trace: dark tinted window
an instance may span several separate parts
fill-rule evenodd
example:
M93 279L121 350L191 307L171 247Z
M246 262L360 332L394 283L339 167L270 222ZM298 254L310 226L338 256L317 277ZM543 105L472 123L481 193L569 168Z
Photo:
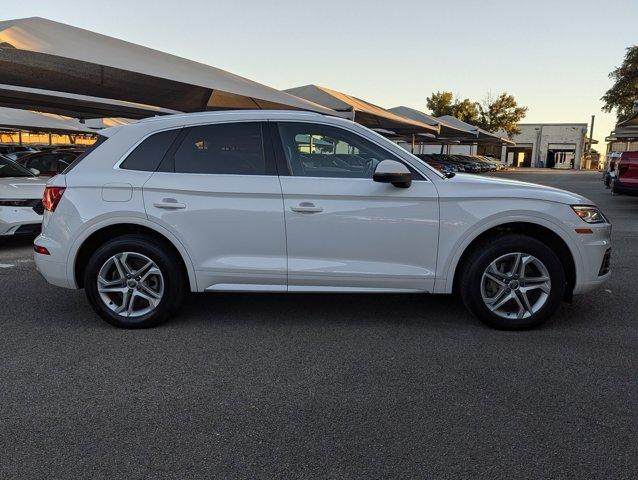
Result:
M120 168L133 170L148 171L156 171L164 156L181 130L177 129L157 133L148 137L133 150L120 166Z
M45 153L43 154L36 154L30 157L29 156L24 165L28 168L33 168L38 170L42 173L51 172L57 172L57 160L59 155L52 153Z
M71 163L81 154L78 153L64 153L58 155L58 160L56 172L60 172L68 168Z
M347 178L372 178L376 167L382 160L391 159L404 163L389 152L364 138L346 130L331 126L307 123L287 123L283 122L278 125L282 143L283 152L288 169L293 176ZM422 181L423 177L410 166L406 165L412 173L413 179Z
M266 175L266 168L261 127L260 123L242 123L221 124L193 127L189 129L174 156L175 172L183 173L254 175Z
M0 178L11 177L32 177L33 174L21 166L9 159L0 156Z
M79 155L79 153L69 152L51 152L49 153L35 154L26 158L24 165L28 168L34 168L38 170L42 173L58 173L67 168Z

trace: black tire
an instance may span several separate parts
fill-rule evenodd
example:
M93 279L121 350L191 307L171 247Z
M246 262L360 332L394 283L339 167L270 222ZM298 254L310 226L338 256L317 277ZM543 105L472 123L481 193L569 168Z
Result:
M459 285L462 299L467 308L482 321L491 327L504 330L524 330L533 328L542 324L558 309L564 296L566 285L566 278L563 266L555 252L539 240L522 234L504 234L496 237L492 237L476 246L464 262ZM481 292L481 282L485 271L492 262L505 254L517 252L534 255L546 268L550 278L551 286L550 292L543 306L529 317L520 319L512 318L504 318L491 311L483 300Z
M84 286L89 302L98 315L104 320L113 326L130 329L154 327L169 319L177 310L181 304L185 295L187 287L187 279L183 271L181 260L168 245L151 236L142 234L132 234L121 236L109 241L97 249L90 258L87 264L84 277ZM138 317L127 317L116 313L108 308L99 295L97 283L98 275L102 267L112 256L124 252L131 252L140 254L152 260L162 273L164 285L163 295L155 309Z

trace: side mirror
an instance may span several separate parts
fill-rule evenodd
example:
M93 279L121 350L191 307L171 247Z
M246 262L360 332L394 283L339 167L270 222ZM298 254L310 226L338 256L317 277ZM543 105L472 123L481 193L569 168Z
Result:
M29 168L29 171L35 175L35 176L39 176L41 172L37 169L33 168Z
M401 188L406 188L410 187L412 180L412 176L410 170L402 163L392 160L382 160L377 166L373 175L373 179L375 182L386 183L390 183L396 187Z

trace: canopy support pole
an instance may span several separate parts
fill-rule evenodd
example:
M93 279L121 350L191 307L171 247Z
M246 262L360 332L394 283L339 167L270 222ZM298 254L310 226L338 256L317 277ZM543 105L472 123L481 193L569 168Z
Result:
M412 134L411 152L412 153L414 154L415 152L415 134Z

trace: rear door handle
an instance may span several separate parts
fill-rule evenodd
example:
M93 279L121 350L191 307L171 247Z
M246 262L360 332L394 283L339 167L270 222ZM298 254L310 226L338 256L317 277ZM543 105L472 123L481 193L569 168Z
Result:
M177 200L170 198L166 198L159 202L154 202L153 205L157 208L172 210L175 209L182 209L186 207L186 205L182 203L177 202Z
M323 208L318 206L311 202L301 202L299 205L291 207L292 211L300 213L318 213L323 211Z

